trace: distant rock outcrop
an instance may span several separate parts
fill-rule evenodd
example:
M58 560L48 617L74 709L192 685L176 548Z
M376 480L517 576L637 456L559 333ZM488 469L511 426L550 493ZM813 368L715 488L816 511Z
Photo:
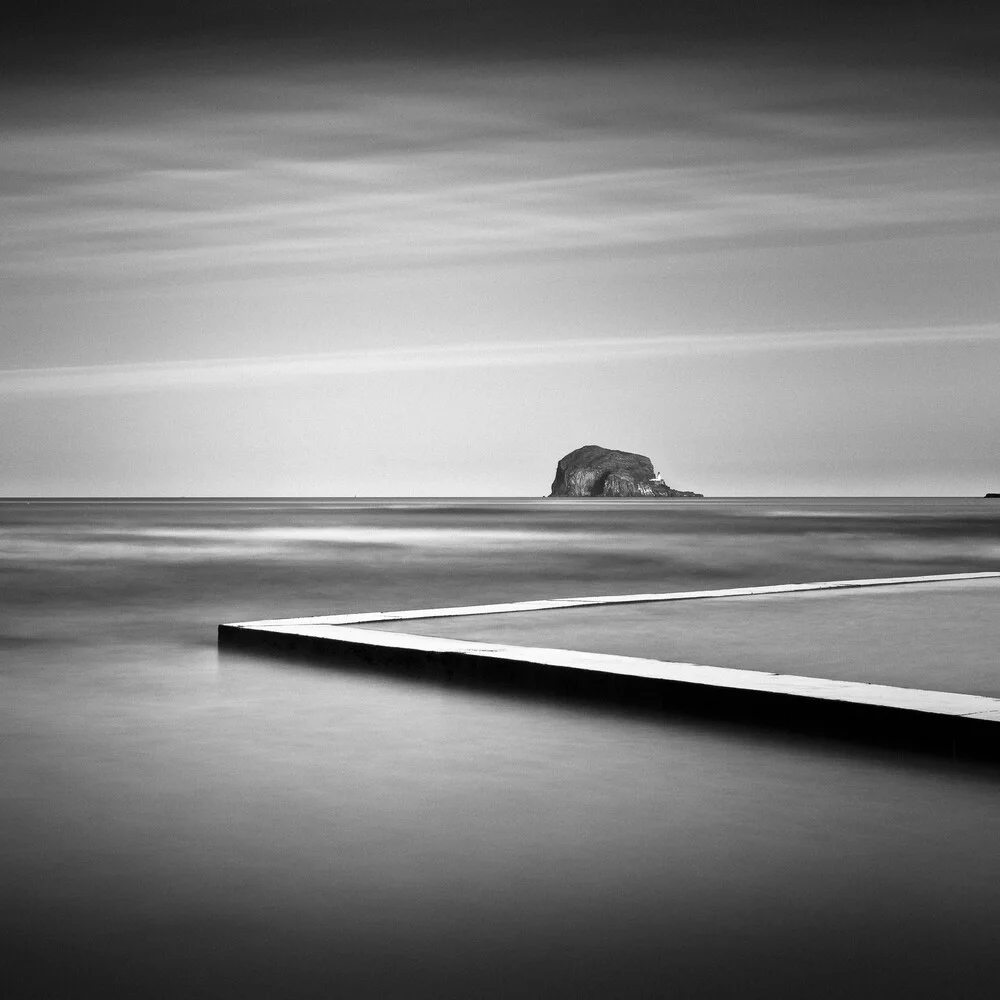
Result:
M643 455L588 445L575 450L559 460L550 495L554 497L701 497L702 494L674 489L666 485L656 473L650 459Z

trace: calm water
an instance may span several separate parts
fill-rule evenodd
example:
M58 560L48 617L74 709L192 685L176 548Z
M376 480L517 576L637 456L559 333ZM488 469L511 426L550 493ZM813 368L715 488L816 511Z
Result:
M762 671L1000 697L1000 578L684 601L589 606L552 610L390 621L361 626L370 629L527 646L561 648Z
M408 683L353 672L217 654L213 630L219 621L589 594L990 569L1000 563L1000 508L977 501L706 501L702 502L258 501L0 504L2 824L0 934L4 996L241 997L354 996L674 996L687 997L993 996L1000 969L1000 776L998 772L726 728Z

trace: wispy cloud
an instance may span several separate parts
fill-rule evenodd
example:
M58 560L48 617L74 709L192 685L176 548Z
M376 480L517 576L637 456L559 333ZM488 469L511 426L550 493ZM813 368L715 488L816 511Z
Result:
M834 330L681 333L657 336L508 342L500 344L468 344L358 351L344 351L269 357L242 357L150 363L0 370L0 396L37 396L127 393L226 386L253 385L390 372L435 371L496 367L625 363L646 359L768 351L824 350L851 347L1000 342L1000 323L980 325Z
M10 131L0 158L7 180L0 195L0 268L14 274L147 275L280 267L395 267L443 260L640 247L679 252L722 243L825 242L971 227L1000 230L1000 139L984 116L961 111L964 91L953 92L936 114L921 113L911 80L813 75L807 80L761 72L750 82L728 67L674 65L633 68L470 70L422 74L403 69L393 85L372 74L311 80L247 78L242 98L204 82L189 82L173 106L158 94L151 115L139 99L119 121L60 122Z

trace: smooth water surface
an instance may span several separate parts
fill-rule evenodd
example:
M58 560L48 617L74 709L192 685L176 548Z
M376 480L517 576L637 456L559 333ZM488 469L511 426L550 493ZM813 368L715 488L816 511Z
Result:
M370 629L525 646L569 649L698 664L1000 697L1000 578L989 579L677 601L573 607L563 609L379 622L361 626Z
M589 594L993 569L999 556L996 510L972 501L363 502L252 501L0 503L3 638L0 652L2 988L9 997L616 996L683 997L992 996L1000 967L994 932L1000 916L1000 798L997 771L730 728L417 684L352 671L217 653L213 629L221 621Z

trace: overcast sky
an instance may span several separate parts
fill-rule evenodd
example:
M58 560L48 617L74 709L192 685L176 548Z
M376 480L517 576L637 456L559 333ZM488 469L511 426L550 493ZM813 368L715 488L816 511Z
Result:
M147 3L78 3L64 20L20 2L0 49L8 71L0 97L0 495L544 495L561 454L590 443L647 453L669 484L714 495L978 494L1000 488L997 408L1000 361L1000 34L989 4L732 3L652 4L410 0L322 3L317 0L153 0Z

